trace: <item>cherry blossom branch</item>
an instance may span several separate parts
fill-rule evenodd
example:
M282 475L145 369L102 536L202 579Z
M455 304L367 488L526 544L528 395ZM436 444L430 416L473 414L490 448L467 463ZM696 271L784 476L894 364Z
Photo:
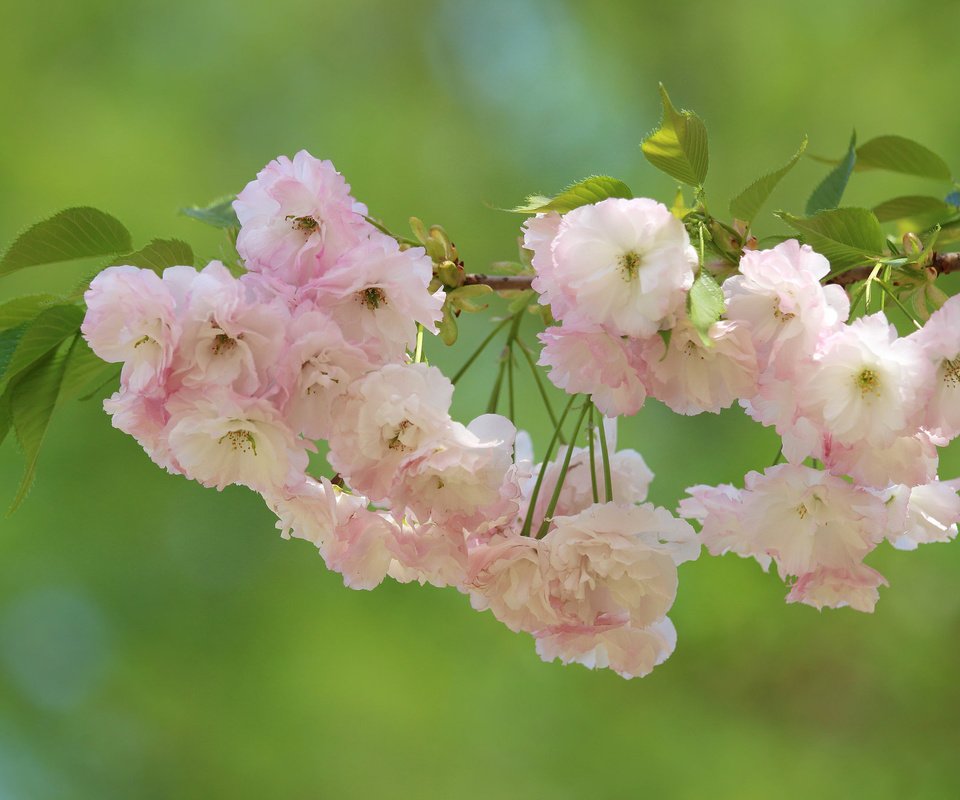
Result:
M532 275L517 275L505 276L476 273L465 275L464 280L464 285L486 285L495 291L526 290L531 288ZM949 253L935 253L929 265L936 270L938 274L947 274L960 271L960 251ZM871 265L852 269L835 276L827 282L845 287L867 278L872 268Z

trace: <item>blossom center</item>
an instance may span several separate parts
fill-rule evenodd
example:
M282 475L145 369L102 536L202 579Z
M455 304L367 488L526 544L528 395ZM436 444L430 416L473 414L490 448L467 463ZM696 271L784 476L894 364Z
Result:
M135 349L140 347L140 346L154 341L151 336L145 335L141 337L141 338L134 342L133 346Z
M619 256L619 266L623 274L624 279L628 281L632 280L636 277L642 261L640 255L635 251L629 251Z
M284 218L290 222L293 229L308 235L312 234L319 229L319 223L317 219L311 216L302 216L298 217L289 215Z
M789 322L797 316L791 312L783 312L780 307L779 302L775 300L774 303L774 309L773 314L775 319L784 324Z
M406 432L413 424L409 419L403 419L398 425L393 436L387 439L387 446L392 450L403 452L407 452L412 449L403 441L403 437Z
M870 368L864 368L855 376L854 381L855 385L860 392L862 397L865 398L869 395L880 395L880 378L877 372Z
M256 441L253 433L247 430L241 429L230 431L218 440L218 444L222 444L225 440L228 446L234 451L246 454L249 453L256 455Z
M805 519L809 512L805 504L802 501L795 509L797 514L800 519Z
M219 355L231 352L236 346L237 340L225 333L222 332L214 337L211 348L214 355Z
M362 305L366 306L368 309L375 310L388 303L385 292L380 287L369 287L362 290L358 293L358 298Z
M944 383L953 388L960 388L960 354L952 360L948 359L944 359L942 363L943 375Z

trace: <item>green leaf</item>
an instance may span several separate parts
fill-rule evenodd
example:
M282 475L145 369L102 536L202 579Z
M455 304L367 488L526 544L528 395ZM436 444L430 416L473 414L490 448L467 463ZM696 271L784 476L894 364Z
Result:
M216 228L238 228L240 224L232 205L236 197L232 195L220 198L205 206L194 206L180 209L182 214Z
M836 208L839 204L857 160L856 141L856 133L855 130L852 134L846 155L836 167L827 175L810 196L806 208L806 214L810 216L824 210Z
M35 362L40 359L66 339L77 332L84 316L83 310L76 305L58 305L49 308L39 314L33 321L24 324L25 329L20 336L15 349L10 357L5 369L0 370L0 386L9 382Z
M0 332L0 384L13 357L28 326L25 322L16 326Z
M38 294L18 297L0 305L0 331L8 330L32 319L44 308L56 302L55 296L46 294Z
M166 268L174 266L194 266L194 255L191 246L181 240L171 239L154 239L141 249L129 254L120 256L112 260L111 265L133 266L152 270L161 275Z
M117 219L101 211L88 207L78 207L62 211L50 218L34 225L17 238L0 261L0 276L24 268L97 256L110 256L131 250L132 246L129 232Z
M944 215L951 213L952 209L947 203L938 197L918 195L896 197L883 202L873 208L873 212L881 223L891 221L935 214Z
M730 211L731 215L746 222L752 221L772 192L785 175L790 172L806 149L808 140L805 135L798 150L786 165L775 171L765 175L755 181L730 202Z
M696 187L702 186L708 170L708 146L706 129L703 122L695 113L688 111L677 111L673 106L665 88L661 83L660 88L663 110L660 127L646 138L641 145L642 153L654 167L681 182Z
M8 389L0 395L0 446L6 438L12 426L12 418L10 406L10 399L11 391Z
M947 181L951 181L951 170L944 160L935 153L919 143L905 137L888 135L874 138L860 146L857 151L857 170L877 169Z
M16 510L26 497L33 483L40 452L60 391L67 363L72 347L63 347L50 352L34 365L11 387L10 402L11 415L14 429L26 460L26 468L17 493L8 512L8 516Z
M789 225L802 234L805 241L830 261L834 269L866 264L882 257L885 240L877 217L870 210L852 207L827 210L810 217L803 218L781 212L777 215Z
M96 355L82 337L78 337L71 349L67 362L58 403L62 403L82 398L103 386L110 379L119 373L121 365L105 362Z
M701 339L706 346L712 346L713 343L709 336L710 327L719 320L725 310L724 296L721 287L710 273L701 268L688 294L687 305L689 319L700 335Z
M592 176L570 186L553 198L537 195L528 196L525 203L508 210L513 212L530 214L543 213L553 211L561 214L582 206L596 203L609 198L624 198L629 199L633 197L631 190L623 181L607 176Z

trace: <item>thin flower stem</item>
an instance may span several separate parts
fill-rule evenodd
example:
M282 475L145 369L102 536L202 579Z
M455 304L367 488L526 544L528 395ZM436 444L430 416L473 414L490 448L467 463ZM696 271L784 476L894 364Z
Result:
M514 365L513 342L510 342L507 346L507 356L506 363L508 391L508 416L511 421L515 423L515 402L514 379Z
M880 268L882 264L878 262L870 273L866 278L865 282L851 302L849 314L851 319L862 299L866 296L866 300L869 307L869 290L871 283L875 280ZM867 311L870 311L867 306Z
M521 339L515 340L528 364L551 422L556 429L557 425L557 419L551 404L539 370L534 362L530 351L527 345ZM566 443L561 432L561 445Z
M486 413L491 414L496 413L503 381L506 365L506 360L501 360L496 379L494 383L488 403Z
M603 470L605 489L605 502L609 503L613 501L613 493L611 469L605 430L603 423L603 417L601 414L601 423L599 427L600 435L600 447L603 466Z
M423 358L423 352L424 330L423 326L419 323L417 323L417 333L415 354L414 359L414 363L420 363Z
M896 295L893 289L886 283L879 279L874 280L881 288L896 304L901 310L913 323L920 330L923 326L913 314L909 310Z
M565 407L546 450L538 477L531 496L521 535L526 536L530 535L532 527L533 515L539 493L543 483L553 449L557 442L563 423L577 396L573 395Z
M498 324L485 338L453 377L450 382L455 385L458 381L475 361L486 347L504 327L511 322L512 317L506 317L498 323Z
M574 427L554 490L537 534L536 538L542 538L547 532L549 524L558 503L565 478L567 474L578 434L584 420L591 406L590 400L586 400Z
M593 503L599 503L599 498L598 483L596 473L596 466L594 436L594 432L596 429L594 415L594 406L591 398L588 422L588 444L592 495Z

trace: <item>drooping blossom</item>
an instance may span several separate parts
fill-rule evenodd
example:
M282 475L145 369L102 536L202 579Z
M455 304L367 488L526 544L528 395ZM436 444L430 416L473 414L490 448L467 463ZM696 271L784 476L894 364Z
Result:
M640 410L647 395L643 381L644 364L638 342L613 335L601 328L570 324L551 327L538 335L544 345L538 364L551 367L548 376L552 383L569 394L588 393L596 406L605 416L632 415Z
M960 295L955 295L946 301L940 309L934 312L924 326L909 337L919 344L933 368L932 393L923 413L923 425L948 439L953 439L960 434Z

